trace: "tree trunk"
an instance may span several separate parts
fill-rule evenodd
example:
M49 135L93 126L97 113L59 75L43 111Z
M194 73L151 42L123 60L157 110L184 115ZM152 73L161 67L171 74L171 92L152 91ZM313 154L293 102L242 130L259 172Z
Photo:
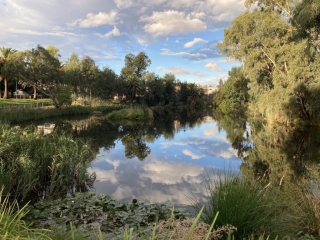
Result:
M8 88L7 84L8 86L7 81L7 80L8 79L4 78L4 92L3 99L7 99L8 97L8 89L6 88Z
M33 93L34 91L33 98L35 101L37 98L37 89L35 84L33 87Z

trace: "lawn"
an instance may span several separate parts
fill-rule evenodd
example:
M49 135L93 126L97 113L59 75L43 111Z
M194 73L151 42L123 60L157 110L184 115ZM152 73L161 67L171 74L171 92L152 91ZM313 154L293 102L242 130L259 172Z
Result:
M36 100L30 99L15 99L11 98L9 99L0 99L0 108L1 106L18 105L35 104L43 104L41 103L48 105L48 104L52 104L52 100L50 99L40 99Z

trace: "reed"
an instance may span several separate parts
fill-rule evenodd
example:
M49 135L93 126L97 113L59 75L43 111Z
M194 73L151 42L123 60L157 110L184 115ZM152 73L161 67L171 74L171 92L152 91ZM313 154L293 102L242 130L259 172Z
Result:
M0 191L0 239L22 239L20 240L29 239L51 239L45 235L46 231L42 229L31 229L22 218L28 213L25 211L26 205L20 209L16 200L12 202L9 201L9 195L2 197L3 187Z
M90 146L81 140L73 138L65 134L58 135L54 133L50 135L46 136L36 133L33 128L24 128L26 129L13 128L6 124L1 123L0 126L0 161L0 185L6 185L5 191L16 197L20 197L24 199L29 193L45 194L50 196L61 193L65 194L75 188L81 188L88 182L94 181L94 175L89 175L87 171L92 157Z
M124 108L117 111L111 112L107 117L112 120L118 120L127 119L131 120L142 119L152 119L153 117L153 111L149 108L145 106L141 105L134 105L128 108Z

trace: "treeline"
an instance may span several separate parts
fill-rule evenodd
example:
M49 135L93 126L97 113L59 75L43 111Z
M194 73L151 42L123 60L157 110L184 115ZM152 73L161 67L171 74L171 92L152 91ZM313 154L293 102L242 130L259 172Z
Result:
M145 53L141 51L138 55L128 54L125 57L125 62L120 75L118 75L111 69L107 67L99 68L93 59L89 56L83 56L81 59L76 53L72 53L70 57L63 63L60 59L59 49L51 45L46 48L39 45L30 50L18 51L4 47L0 48L0 81L4 81L4 93L3 98L8 98L8 88L14 89L16 81L24 89L29 88L33 93L33 98L36 99L39 93L52 99L55 106L58 108L72 103L72 96L76 99L80 98L90 102L92 98L107 99L119 98L132 103L133 101L143 103L149 106L165 106L169 105L173 106L184 105L191 107L198 107L202 104L203 90L197 85L192 83L182 82L175 78L174 74L166 74L162 77L147 71L148 66L150 66L151 61Z
M216 96L216 102L222 110L227 111L238 108L247 98L242 91L241 82L245 81L243 77L248 78L248 106L250 111L257 113L270 122L290 123L303 120L302 122L312 125L319 124L320 108L320 22L320 1L316 0L291 1L285 0L275 1L265 0L247 0L246 5L246 11L233 21L231 27L224 31L224 40L219 44L220 52L230 58L235 59L243 63L243 73L238 73L238 86L236 86L234 74L240 69L231 71L229 78L220 88L221 96Z

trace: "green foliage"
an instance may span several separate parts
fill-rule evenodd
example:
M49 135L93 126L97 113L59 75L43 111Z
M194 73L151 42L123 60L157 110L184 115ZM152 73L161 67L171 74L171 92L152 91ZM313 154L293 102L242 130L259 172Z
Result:
M72 103L72 97L71 86L63 85L59 85L57 86L56 87L56 91L52 96L53 102L56 108L60 108L63 106L70 106Z
M131 53L126 55L125 58L125 65L122 69L120 74L124 76L124 78L128 78L129 76L133 75L139 78L141 78L149 65L151 65L151 61L147 55L143 52L141 52L136 56Z
M248 102L249 98L248 92L249 88L248 87L249 79L245 77L242 67L235 68L234 66L229 73L228 79L223 83L221 80L218 91L215 93L214 100L215 105L219 107L224 114L229 114L234 112L238 112L242 110L245 111L246 109L246 103Z
M319 107L317 94L320 83L319 73L320 66L319 62L320 54L318 50L320 45L319 38L320 29L319 12L319 1L314 0L294 1L279 1L254 0L246 2L247 6L247 10L233 21L231 27L225 31L225 37L223 42L219 45L221 52L244 63L244 68L245 74L250 78L250 92L251 100L250 109L260 114L268 120L268 122L276 121L284 123L288 121L292 121L296 118L302 118L310 120L310 118L317 118L319 114ZM286 112L287 107L296 110L294 111ZM250 8L256 4L258 7Z
M116 203L116 201L105 195L96 195L93 193L77 193L74 197L70 197L56 200L41 202L28 206L28 214L23 218L27 221L32 221L34 227L41 228L51 228L51 230L60 229L60 231L67 231L70 222L76 228L89 235L93 235L94 229L100 228L103 234L109 233L107 239L117 236L122 235L124 227L131 228L137 233L151 226L157 221L165 220L170 217L172 206L163 204L162 205L140 202L135 199L130 203ZM184 209L176 209L173 213L175 219L185 219L188 215Z

